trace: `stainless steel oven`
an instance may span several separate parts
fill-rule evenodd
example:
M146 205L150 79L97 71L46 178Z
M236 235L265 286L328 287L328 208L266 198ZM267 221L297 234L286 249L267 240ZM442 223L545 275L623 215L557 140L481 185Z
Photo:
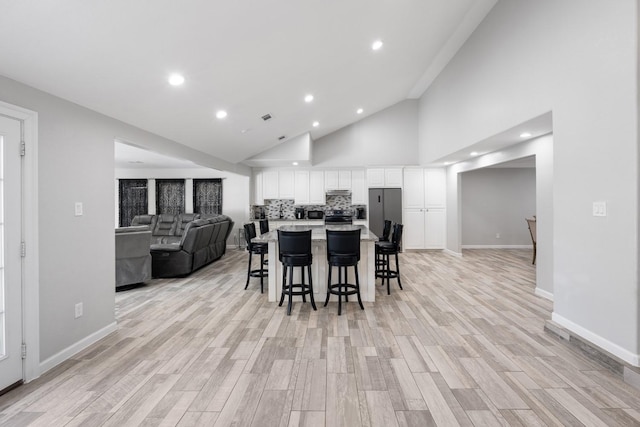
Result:
M331 211L325 215L325 225L353 224L353 212L350 210L340 210L336 209L336 210Z

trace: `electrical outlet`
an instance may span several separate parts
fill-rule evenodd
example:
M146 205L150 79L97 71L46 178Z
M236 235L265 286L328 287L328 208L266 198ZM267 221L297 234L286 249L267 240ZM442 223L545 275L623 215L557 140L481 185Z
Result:
M593 202L593 206L592 208L593 212L593 216L607 216L607 205L605 201L596 201L598 202Z
M81 302L76 304L75 305L75 317L76 319L82 316L83 314L83 303Z
M497 238L495 239L500 239L501 235L500 237L500 233L496 233L495 237Z
M81 202L76 202L75 205L75 216L82 216L83 214L83 203Z

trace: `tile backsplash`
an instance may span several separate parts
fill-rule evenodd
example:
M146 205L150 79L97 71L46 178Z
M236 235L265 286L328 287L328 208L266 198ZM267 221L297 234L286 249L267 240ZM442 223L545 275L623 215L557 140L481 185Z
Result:
M259 218L261 210L264 210L267 219L295 219L295 207L304 207L305 211L314 210L320 210L325 212L325 214L335 209L352 209L355 216L356 208L365 207L364 205L351 205L351 196L337 195L326 196L326 205L294 205L294 200L288 199L279 199L265 200L265 205L255 205L251 206L251 214L253 219Z

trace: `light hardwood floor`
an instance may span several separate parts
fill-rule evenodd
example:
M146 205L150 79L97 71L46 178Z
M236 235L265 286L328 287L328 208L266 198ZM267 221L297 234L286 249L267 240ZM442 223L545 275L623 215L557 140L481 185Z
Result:
M0 397L0 421L1 425L63 426L175 426L495 426L580 425L595 426L640 425L640 393L594 362L543 331L545 321L550 318L552 303L534 295L535 272L530 250L468 250L461 259L438 252L400 254L404 291L394 287L390 296L378 285L375 303L366 303L363 312L354 301L337 317L337 302L313 312L309 304L295 303L291 317L260 293L258 279L252 279L249 289L244 291L247 252L231 249L224 258L186 278L151 281L147 286L116 294L118 331L38 379Z

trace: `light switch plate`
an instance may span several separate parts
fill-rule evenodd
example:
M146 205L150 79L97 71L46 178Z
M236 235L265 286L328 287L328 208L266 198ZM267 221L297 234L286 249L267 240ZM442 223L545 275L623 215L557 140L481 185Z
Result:
M596 201L598 202L593 202L593 216L603 216L601 217L607 216L607 209L606 202L604 201Z
M83 203L81 202L76 202L75 205L75 216L82 216L83 214Z

